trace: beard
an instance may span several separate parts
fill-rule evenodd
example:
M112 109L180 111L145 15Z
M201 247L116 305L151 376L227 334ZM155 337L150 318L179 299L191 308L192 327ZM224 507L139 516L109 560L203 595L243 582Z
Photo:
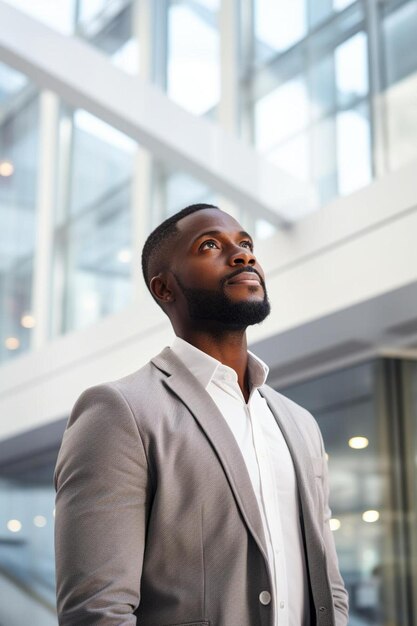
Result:
M223 290L215 291L205 289L185 287L176 275L175 277L177 282L182 291L187 302L190 319L216 323L230 330L243 330L248 326L260 323L269 315L271 309L264 281L261 278L261 284L264 292L264 296L263 300L257 301L245 301L237 302L230 299Z

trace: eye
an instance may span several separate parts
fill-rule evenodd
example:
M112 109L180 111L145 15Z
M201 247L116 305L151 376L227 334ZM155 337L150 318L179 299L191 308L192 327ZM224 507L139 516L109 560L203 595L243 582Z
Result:
M254 248L254 247L253 243L249 240L245 240L243 241L239 244L243 247L249 248L252 252Z
M218 249L219 247L216 241L212 240L206 240L200 245L199 250L212 249Z

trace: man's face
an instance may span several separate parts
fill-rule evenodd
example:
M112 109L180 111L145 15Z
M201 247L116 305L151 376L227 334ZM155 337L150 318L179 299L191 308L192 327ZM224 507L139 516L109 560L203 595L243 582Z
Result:
M217 323L228 329L242 329L265 320L270 310L264 279L264 274L254 255L252 238L246 233L235 219L220 210L206 209L187 216L178 222L177 227L180 233L174 244L170 271L174 279L175 298L181 317L187 316L191 320Z

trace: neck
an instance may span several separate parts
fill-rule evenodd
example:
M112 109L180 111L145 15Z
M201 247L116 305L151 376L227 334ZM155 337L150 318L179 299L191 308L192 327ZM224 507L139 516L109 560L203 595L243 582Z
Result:
M219 328L214 332L189 329L179 332L175 332L178 336L197 348L219 361L223 364L230 367L236 371L238 378L238 383L247 402L249 395L248 364L248 360L246 330L228 331L219 332Z

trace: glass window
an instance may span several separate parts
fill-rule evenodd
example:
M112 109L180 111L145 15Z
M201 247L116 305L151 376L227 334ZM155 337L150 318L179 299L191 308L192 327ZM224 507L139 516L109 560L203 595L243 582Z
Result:
M9 626L19 626L27 621L30 614L30 624L42 626L56 626L55 569L53 533L54 525L54 492L52 479L56 454L45 453L44 459L33 459L27 458L16 466L3 467L0 472L0 565L1 573L0 596L0 622Z
M267 156L268 160L274 163L280 170L292 175L297 178L306 182L310 180L311 173L310 152L310 138L308 133L301 133L287 141L282 143L276 148L269 152Z
M314 120L321 118L327 114L333 114L336 104L335 72L334 65L334 54L328 54L311 65L309 71L310 101L311 111L311 115Z
M366 624L374 626L384 626L390 623L409 623L405 618L407 609L402 593L397 595L396 578L396 568L401 559L396 550L398 538L394 533L393 519L395 508L393 497L393 460L392 439L389 433L389 420L394 418L386 415L387 400L384 394L388 386L383 381L381 363L366 363L279 390L309 410L318 421L323 437L328 457L331 497L330 504L332 511L331 528L334 533L341 571L350 596L350 624Z
M395 11L388 14L383 21L383 33L385 52L386 78L386 86L388 87L413 73L417 72L417 47L416 43L417 21L417 2L413 0L404 3Z
M32 329L35 323L32 308L32 283L35 236L38 139L38 100L36 92L23 75L0 63L0 317L0 361L9 359L29 348Z
M166 216L172 215L183 208L189 205L201 202L206 203L212 203L207 198L211 195L206 185L199 180L183 172L178 172L168 176L166 183Z
M330 16L334 12L339 12L346 8L356 0L309 0L309 23L311 28L315 26Z
M338 178L336 152L336 123L334 117L330 116L320 121L313 126L311 133L311 147L312 151L311 156L312 178L314 181L322 203L324 204L330 201L338 195L338 191L337 182Z
M58 206L55 239L53 334L84 327L111 313L118 311L129 303L131 295L131 184L133 173L133 163L138 145L131 139L97 118L82 110L76 110L73 115L63 113L61 122L63 126L70 124L72 132L61 133L60 155L62 180L61 189L64 206ZM62 192L69 180L69 188L67 194Z
M406 3L396 10L385 17L383 24L383 32L385 48L386 84L385 101L386 123L388 150L388 160L390 169L397 169L417 157L417 116L415 104L415 96L417 88L417 48L416 43L417 21L417 0Z
M338 113L336 118L337 146L338 191L340 195L347 195L370 183L372 178L370 126L368 106L364 104L356 108Z
M366 95L368 91L367 36L364 32L360 32L355 35L336 48L335 53L335 62L337 99L339 106L348 106L357 99Z
M134 75L139 72L139 42L137 37L135 21L135 2L122 3L120 6L107 0L98 0L94 2L81 2L77 26L77 35L83 38L107 55L114 65L130 74Z
M129 182L132 175L132 160L137 148L136 142L127 136L98 118L83 110L74 111L71 180L70 213L77 213L99 203L104 196L110 195L113 190Z
M282 0L279 2L271 2L268 0L255 0L254 9L255 51L255 61L262 62L267 60L272 56L287 49L300 40L305 36L307 28L306 4L306 0Z
M256 146L262 152L266 152L285 139L301 130L307 125L309 118L309 104L307 90L304 78L299 76L281 85L255 103L255 128Z
M167 71L167 91L170 98L189 111L197 115L205 114L216 106L220 97L220 45L217 21L217 14L218 2L192 2L188 0L183 0L179 2L170 2L168 16L168 48Z

